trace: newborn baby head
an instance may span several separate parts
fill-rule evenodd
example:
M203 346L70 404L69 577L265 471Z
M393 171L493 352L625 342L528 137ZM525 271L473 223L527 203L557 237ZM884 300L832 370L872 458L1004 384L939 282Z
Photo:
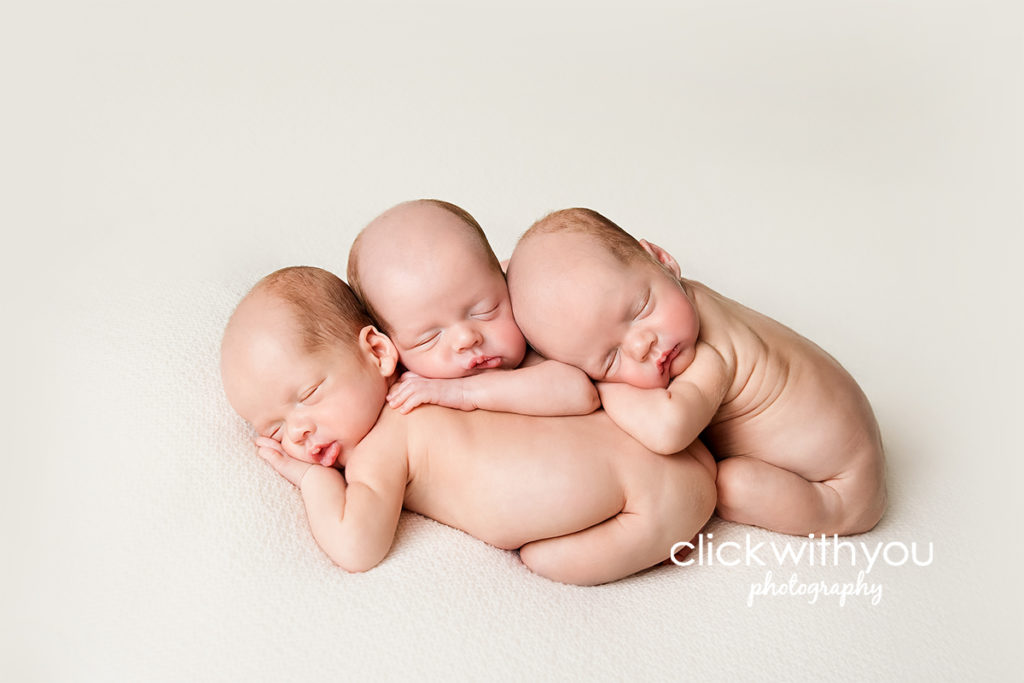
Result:
M347 285L331 273L318 268L294 267L277 271L260 280L238 305L227 324L221 347L221 374L228 400L237 413L254 427L258 434L280 442L285 453L298 460L329 466L345 462L348 452L375 426L397 363L397 355L391 342L371 325L369 317Z
M679 265L665 250L645 241L638 241L602 215L589 209L574 208L555 212L535 223L522 237L513 254L508 269L508 284L517 322L533 348L543 356L582 368L593 380L626 383L643 388L664 387L693 361L700 321L680 277Z
M514 321L504 274L478 223L460 207L437 200L419 200L400 204L373 220L358 236L349 253L348 279L368 310L396 346L402 364L413 373L436 379L462 377L497 368L508 369L517 368L526 353L525 339Z

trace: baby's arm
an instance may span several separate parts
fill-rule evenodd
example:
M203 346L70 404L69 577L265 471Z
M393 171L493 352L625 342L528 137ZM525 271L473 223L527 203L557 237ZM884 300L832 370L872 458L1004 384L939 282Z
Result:
M392 544L403 503L407 476L405 459L378 457L349 464L345 477L336 469L303 462L287 456L276 441L261 436L257 441L259 455L272 465L279 473L300 489L314 539L335 564L350 572L365 571L377 565L387 554Z
M597 390L583 371L569 365L541 358L531 352L531 356L518 368L511 370L494 370L463 378L447 379L428 379L412 373L405 373L399 382L393 386L387 397L390 406L403 414L424 403L430 403L467 411L477 409L542 416L575 415L590 414L600 405Z
M697 343L695 360L664 389L641 389L626 384L601 382L598 386L601 402L609 417L621 428L654 452L668 454L679 452L695 440L712 419L722 402L729 385L727 363L713 347L702 341Z

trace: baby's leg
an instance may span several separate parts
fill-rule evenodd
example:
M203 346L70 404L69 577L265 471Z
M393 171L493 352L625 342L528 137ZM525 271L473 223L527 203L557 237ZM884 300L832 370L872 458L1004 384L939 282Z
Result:
M650 538L651 514L623 512L614 517L587 529L568 535L531 542L520 548L520 556L525 565L539 575L560 582L581 585L595 585L619 579L658 563L670 555L671 543L652 543Z
M825 534L853 534L869 530L878 522L885 504L883 471L873 463L853 468L839 476L822 482L811 482L792 472L752 457L735 456L719 461L717 481L718 497L717 513L724 519L794 535Z
M531 542L520 548L521 560L536 573L559 582L583 585L594 585L616 580L652 566L669 557L673 544L693 538L708 520L714 509L715 493L713 474L709 473L706 465L680 453L672 464L679 471L665 474L670 483L660 492L627 501L626 508L616 516L589 528L562 536ZM650 488L655 490L660 482L654 482Z

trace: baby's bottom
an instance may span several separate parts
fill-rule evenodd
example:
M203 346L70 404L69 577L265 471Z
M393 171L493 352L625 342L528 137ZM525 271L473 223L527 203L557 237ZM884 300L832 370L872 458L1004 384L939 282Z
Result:
M624 509L617 515L582 531L527 543L520 550L520 558L534 573L565 583L592 585L619 579L652 566L667 558L674 544L692 538L709 519L715 504L715 462L707 450L698 440L684 452L671 456L648 455L651 466L644 466L640 476L631 477Z
M880 455L863 458L854 466L833 478L819 482L808 481L799 475L756 458L745 456L732 456L719 462L716 483L718 498L716 512L724 519L793 535L826 534L848 535L867 531L874 527L882 515L886 500L883 463Z

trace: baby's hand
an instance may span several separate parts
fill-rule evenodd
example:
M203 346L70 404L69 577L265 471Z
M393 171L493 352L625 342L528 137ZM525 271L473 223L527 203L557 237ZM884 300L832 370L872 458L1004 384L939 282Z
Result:
M477 407L467 400L463 378L443 379L428 379L411 372L405 372L387 395L389 406L405 415L421 404L428 403L463 410L473 410Z
M300 487L300 483L303 477L312 465L293 458L284 452L280 443L267 437L260 436L255 439L258 455L267 462L280 474L296 487Z

